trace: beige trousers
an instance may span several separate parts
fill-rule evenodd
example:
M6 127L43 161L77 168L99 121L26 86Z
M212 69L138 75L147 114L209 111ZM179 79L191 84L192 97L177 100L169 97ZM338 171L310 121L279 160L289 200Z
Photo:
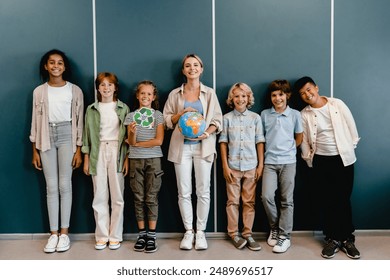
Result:
M239 234L239 228L238 230L239 220L239 214L240 198L242 201L242 224L243 222L242 236L246 238L252 235L252 229L254 221L255 215L255 205L256 187L256 183L254 177L255 173L255 169L246 171L242 171L232 170L235 180L232 184L226 184L227 194L227 203L226 208L228 224L227 231L228 229L228 235L233 238L234 236Z
M97 165L97 175L93 176L92 177L94 189L94 197L92 205L94 212L96 226L95 235L96 241L122 241L123 227L123 220L124 200L123 196L124 188L124 178L123 173L117 173L118 143L117 141L105 141L100 143L99 153ZM110 210L109 199L111 199L111 212Z

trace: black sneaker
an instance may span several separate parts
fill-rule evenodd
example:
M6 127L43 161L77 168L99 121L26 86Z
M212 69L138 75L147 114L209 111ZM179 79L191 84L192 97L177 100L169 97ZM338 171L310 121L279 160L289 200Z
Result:
M341 243L341 248L346 254L349 258L354 259L359 259L360 257L360 253L355 246L353 241L348 241L348 240Z
M158 248L157 246L156 239L154 238L148 238L146 244L146 246L144 252L147 253L151 253L156 252Z
M134 246L134 250L139 252L143 252L145 250L146 244L146 234L144 235L139 235L137 240Z
M329 239L325 241L327 242L322 251L321 256L328 259L333 258L335 255L339 250L340 246L339 242L331 239Z

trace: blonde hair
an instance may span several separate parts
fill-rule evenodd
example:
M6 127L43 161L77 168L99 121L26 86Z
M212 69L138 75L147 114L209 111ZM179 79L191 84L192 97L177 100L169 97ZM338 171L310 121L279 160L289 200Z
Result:
M182 61L182 69L184 69L184 64L186 60L187 59L191 57L197 59L199 62L202 68L203 68L203 63L201 59L198 55L194 54L188 54L186 55L185 55Z
M248 101L247 108L250 109L254 104L255 98L254 100L254 95L251 89L247 84L243 83L235 83L230 89L228 95L228 97L226 101L227 105L231 108L234 108L233 98L234 96L234 90L239 89L245 92L248 97Z

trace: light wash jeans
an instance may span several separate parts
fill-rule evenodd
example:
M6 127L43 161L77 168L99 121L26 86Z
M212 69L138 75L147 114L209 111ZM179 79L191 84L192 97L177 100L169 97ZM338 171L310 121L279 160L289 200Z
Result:
M104 141L100 143L98 159L96 169L96 175L92 176L94 191L94 196L92 204L96 224L95 235L96 241L122 241L123 227L123 220L124 200L123 196L124 190L124 177L122 172L117 173L118 149L118 141ZM110 214L110 210L109 199L111 199L111 216Z
M72 161L74 155L72 145L72 131L71 122L63 122L59 123L50 123L49 128L50 141L51 149L44 152L40 152L41 161L46 182L48 215L49 217L50 231L59 231L59 212L61 215L61 228L69 228L72 202L72 187L71 180L73 168L72 167Z
M192 169L194 165L197 202L197 208L196 213L197 217L196 224L196 229L204 231L206 228L210 206L210 183L211 169L213 163L201 158L201 144L185 144L183 150L182 160L180 164L174 163L177 182L178 192L178 202L184 226L187 231L193 229L193 209L191 197L192 193Z
M283 235L290 239L290 234L293 228L293 215L294 207L293 196L295 183L296 163L290 164L264 164L262 183L262 200L268 220L271 229L279 229L279 236ZM275 201L275 193L277 189L279 189L280 195L280 210Z

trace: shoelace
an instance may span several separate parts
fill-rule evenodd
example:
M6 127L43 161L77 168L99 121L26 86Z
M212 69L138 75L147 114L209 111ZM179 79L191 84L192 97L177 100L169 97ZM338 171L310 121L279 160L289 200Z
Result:
M66 243L67 241L67 236L61 235L60 236L58 241L61 245L61 243Z
M271 238L273 239L277 239L278 233L278 231L276 230L271 230Z
M331 249L334 250L339 247L339 245L337 241L331 240L327 243L326 247Z
M346 242L344 246L349 249L354 249L355 250L356 249L353 243L349 242Z
M54 240L56 240L60 238L54 235L51 235L49 239L50 242Z
M205 238L205 235L201 234L203 235L198 235L196 239L200 240Z
M193 238L191 234L185 234L184 238L187 239L192 239Z
M284 242L286 239L279 238L277 242L277 246L282 246Z
M255 242L253 238L253 236L252 238L251 236L246 239L250 242Z

